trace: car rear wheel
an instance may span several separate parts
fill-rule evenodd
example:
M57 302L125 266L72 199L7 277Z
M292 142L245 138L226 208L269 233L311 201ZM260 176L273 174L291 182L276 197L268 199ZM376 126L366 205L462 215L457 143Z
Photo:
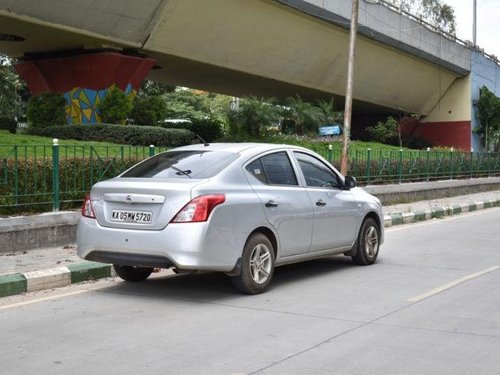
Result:
M359 265L368 265L373 264L376 260L378 255L380 243L380 231L378 226L375 220L371 218L367 218L363 223L360 230L357 241L355 246L357 246L355 254L352 258L354 262Z
M249 238L246 243L243 252L241 263L241 271L239 276L232 277L233 283L238 290L246 294L256 294L264 292L268 286L272 278L274 271L274 250L272 244L266 236L260 233L256 233Z
M153 271L153 268L145 267L121 266L123 265L113 265L115 271L117 275L121 278L126 281L133 282L137 282L146 280L150 275Z

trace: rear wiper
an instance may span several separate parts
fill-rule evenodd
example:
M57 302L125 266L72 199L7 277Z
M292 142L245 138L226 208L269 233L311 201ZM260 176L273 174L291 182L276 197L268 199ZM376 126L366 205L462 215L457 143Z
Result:
M192 178L193 177L189 175L193 172L192 171L188 169L189 170L182 170L174 166L171 166L172 169L176 170L176 175L182 175L186 176L190 178Z

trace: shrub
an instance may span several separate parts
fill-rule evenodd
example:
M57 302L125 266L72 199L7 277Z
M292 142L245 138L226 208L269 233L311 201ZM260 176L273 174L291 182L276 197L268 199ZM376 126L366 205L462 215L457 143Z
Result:
M37 128L42 128L57 125L61 125L66 123L66 118L65 111L66 101L63 95L58 93L44 93L39 95L30 97L27 107L27 118L31 126Z
M404 140L405 146L409 148L416 149L425 149L429 147L432 147L432 143L425 139L418 137L414 136Z
M36 212L51 211L53 203L53 183L52 176L53 166L51 158L30 158L17 163L12 159L8 159L0 168L0 172L6 177L6 181L16 181L17 174L17 191L25 193L18 195L13 183L0 185L0 215L27 212ZM59 163L61 209L70 209L80 207L85 193L96 182L114 177L135 164L142 158L129 157L125 158L115 155L110 157L61 158Z
M167 107L164 99L160 96L155 96L151 97L147 97L143 98L137 97L134 101L133 108L130 116L134 123L138 125L156 125L166 117Z
M164 146L175 147L191 143L193 134L188 130L178 129L164 129L160 127L124 125L97 124L95 125L73 125L57 126L40 129L31 129L30 134L54 138L93 141L100 141L131 145L148 146L152 144L156 146Z
M16 133L17 127L17 123L15 119L7 117L0 117L0 129L7 130L11 133Z
M130 98L122 91L116 87L111 87L102 101L99 106L99 111L103 122L108 123L115 124L124 123L129 116L131 112L132 108L132 102Z
M221 121L214 118L196 118L189 121L191 122L165 123L160 124L161 127L169 129L186 129L199 136L207 142L211 142L221 137L222 133L222 125Z
M391 116L384 121L379 121L375 126L366 128L366 131L371 135L373 140L383 143L393 145L399 145L399 131L398 122Z

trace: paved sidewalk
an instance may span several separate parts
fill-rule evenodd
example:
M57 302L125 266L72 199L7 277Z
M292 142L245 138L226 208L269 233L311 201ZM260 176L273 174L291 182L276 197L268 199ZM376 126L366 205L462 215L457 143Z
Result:
M500 206L500 191L485 192L439 199L413 202L405 204L400 204L383 207L385 218L384 222L386 227L394 225L411 223L426 220L459 214L473 211L498 206Z
M76 254L76 248L71 244L64 247L56 247L9 253L0 253L0 297L40 290L55 288L75 283L112 276L112 269L110 265L80 260ZM384 223L385 227L454 215L491 207L500 206L500 190L433 200L415 202L384 207Z

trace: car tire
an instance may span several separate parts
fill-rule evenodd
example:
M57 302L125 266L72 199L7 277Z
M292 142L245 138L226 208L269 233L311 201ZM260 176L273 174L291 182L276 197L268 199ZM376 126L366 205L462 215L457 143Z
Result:
M130 282L137 282L146 280L150 275L153 271L153 268L145 267L121 266L123 265L113 265L115 271L118 276L124 280Z
M362 225L355 245L356 247L355 255L351 256L355 264L362 265L370 265L374 263L378 256L380 244L380 230L378 225L375 220L371 218L366 218Z
M258 294L264 292L267 288L272 278L274 271L274 263L275 259L273 246L267 237L263 234L259 233L255 233L247 240L242 254L241 263L241 271L239 275L232 277L232 281L235 287L241 292L247 294Z

